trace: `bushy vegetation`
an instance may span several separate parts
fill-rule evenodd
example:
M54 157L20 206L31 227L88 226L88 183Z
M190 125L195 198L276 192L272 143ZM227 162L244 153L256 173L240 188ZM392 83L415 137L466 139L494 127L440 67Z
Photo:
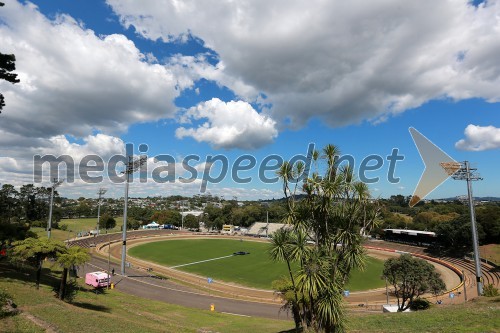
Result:
M12 296L5 291L4 290L0 290L0 319L9 316L14 315L18 313L17 306L13 301Z
M431 307L431 303L426 299L418 298L412 301L410 305L410 309L413 311L427 310L428 309Z
M397 299L398 307L398 311L404 311L411 307L412 303L420 296L427 292L431 292L436 295L445 290L446 286L440 275L436 270L434 266L425 260L413 257L409 254L403 254L396 258L391 258L385 261L383 275L394 288L394 292Z
M483 291L483 295L487 297L494 297L499 296L499 291L493 284L489 284L485 286L484 285Z
M412 208L408 206L410 197L405 197L401 195L396 195L389 198L381 200L381 218L383 222L377 228L372 231L373 235L382 236L385 228L422 230L436 232L440 238L441 245L449 249L455 250L465 248L470 248L472 242L470 228L470 217L468 207L466 204L457 200L446 202L437 202L433 201L426 203L421 202ZM486 244L497 243L500 238L500 202L490 202L475 206L476 217L479 240L480 244Z

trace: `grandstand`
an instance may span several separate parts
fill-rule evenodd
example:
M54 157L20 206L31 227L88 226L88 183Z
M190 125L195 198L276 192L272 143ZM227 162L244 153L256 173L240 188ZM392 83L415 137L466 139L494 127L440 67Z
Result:
M255 222L254 224L250 226L250 227L246 233L246 235L260 237L265 237L270 236L276 231L286 226L286 224L280 223L271 223L259 222Z
M437 236L434 232L413 230L403 229L384 229L384 239L388 241L396 242L420 246L428 246L432 244L435 244L437 240Z

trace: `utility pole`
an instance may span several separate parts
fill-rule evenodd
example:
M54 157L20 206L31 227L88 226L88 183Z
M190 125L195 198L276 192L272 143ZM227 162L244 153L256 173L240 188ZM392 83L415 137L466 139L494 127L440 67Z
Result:
M453 179L458 180L467 180L468 199L471 223L472 238L474 257L477 291L479 296L483 294L483 287L481 267L479 248L477 227L475 217L475 212L472 187L472 181L483 180L477 173L477 168L471 168L469 161L460 162L441 163L442 167L450 174Z
M125 276L126 251L126 242L127 220L128 196L129 189L130 175L139 169L139 167L147 161L147 157L143 156L139 158L134 160L132 155L127 155L127 162L125 171L123 172L126 176L124 206L122 234L122 247L121 270L121 274Z
M466 279L464 270L462 270L462 278L463 284L464 298L464 302L467 302L466 284L466 283L465 279L465 277Z
M53 200L55 188L56 188L61 185L64 180L57 180L57 178L54 178L52 183L51 192L50 202L49 213L48 224L47 229L48 239L50 239L51 235L52 216L53 206Z
M102 195L104 195L107 191L108 190L104 188L100 188L97 193L99 197L98 198L98 209L97 222L97 226L96 231L97 229L97 235L100 235L99 227L100 223L100 215L101 199Z

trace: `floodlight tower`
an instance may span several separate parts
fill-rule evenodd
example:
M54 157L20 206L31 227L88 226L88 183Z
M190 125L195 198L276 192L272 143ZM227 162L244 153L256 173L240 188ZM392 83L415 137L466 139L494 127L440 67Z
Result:
M122 230L123 230L122 239L122 251L121 270L121 274L125 276L126 249L126 241L127 219L128 197L130 175L139 169L141 165L143 165L147 160L147 156L141 156L137 159L134 159L132 155L128 155L127 158L126 168L123 172L126 176L125 194L124 203L123 225Z
M59 180L56 179L58 178L54 178L52 183L51 192L50 202L49 211L48 225L47 227L48 239L50 239L51 235L52 214L53 208L53 202L54 192L55 188L56 188L61 185L64 180L65 179Z
M474 259L476 275L476 281L478 296L482 295L483 291L483 285L480 258L477 227L475 217L475 212L472 188L472 181L483 180L477 173L477 168L471 168L468 160L463 162L449 163L442 163L443 168L451 173L452 171L452 178L456 180L467 180L468 200L470 213Z
M97 229L97 235L101 234L100 233L99 231L100 221L100 212L101 202L102 204L101 198L107 191L108 190L104 188L100 188L97 193L99 197L98 198L98 209L97 222L97 226L96 231Z

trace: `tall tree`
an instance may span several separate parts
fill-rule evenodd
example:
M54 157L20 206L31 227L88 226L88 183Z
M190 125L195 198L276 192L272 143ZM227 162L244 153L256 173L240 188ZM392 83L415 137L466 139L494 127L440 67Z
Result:
M65 251L58 254L57 261L63 269L59 291L59 297L62 301L64 299L66 291L67 281L68 272L72 267L77 266L84 264L90 260L90 256L87 251L87 250L78 246L73 247L69 248Z
M444 290L446 286L433 265L422 259L413 257L409 254L404 254L396 258L391 258L386 261L384 265L383 275L394 288L394 291L398 301L398 311L404 311L410 307L413 300L426 292L431 292L435 295Z
M110 215L107 212L100 217L99 224L99 228L102 229L106 229L106 230L115 228L116 224L116 220Z
M44 238L40 239L34 238L28 238L23 240L12 243L13 247L11 257L13 261L26 263L36 268L36 288L39 289L43 261L48 258L55 258L58 254L66 252L66 248L62 242Z
M9 82L14 84L20 82L17 78L17 74L11 73L16 69L15 64L16 59L14 54L6 54L0 53L0 80L5 80ZM4 97L2 93L0 93L0 114L5 105L5 101ZM4 6L4 2L0 2L0 7Z
M292 287L297 296L300 310L299 319L305 329L328 332L340 332L345 330L345 319L342 302L342 294L352 269L364 267L364 251L361 244L362 240L361 231L369 231L378 220L378 207L369 203L369 194L367 185L355 180L352 167L347 165L339 165L339 148L333 145L327 145L323 150L323 154L314 153L316 172L304 178L305 166L301 161L294 163L284 162L277 173L283 183L283 189L287 204L287 211L283 220L289 224L292 235L289 245L291 253L290 260L297 262L299 267L292 272L295 283ZM323 176L319 176L319 171L323 171ZM310 240L313 245L306 245ZM296 195L300 190L301 196Z
M191 214L189 214L184 217L184 228L193 229L199 229L199 221L197 217Z
M289 307L292 311L297 330L299 329L301 320L300 315L298 293L291 265L292 260L294 259L292 255L292 235L290 230L286 229L279 229L271 236L271 246L269 249L269 253L271 260L279 262L286 262L289 274L291 285L291 289L293 293L293 299L289 301L290 305L286 304L285 307Z

